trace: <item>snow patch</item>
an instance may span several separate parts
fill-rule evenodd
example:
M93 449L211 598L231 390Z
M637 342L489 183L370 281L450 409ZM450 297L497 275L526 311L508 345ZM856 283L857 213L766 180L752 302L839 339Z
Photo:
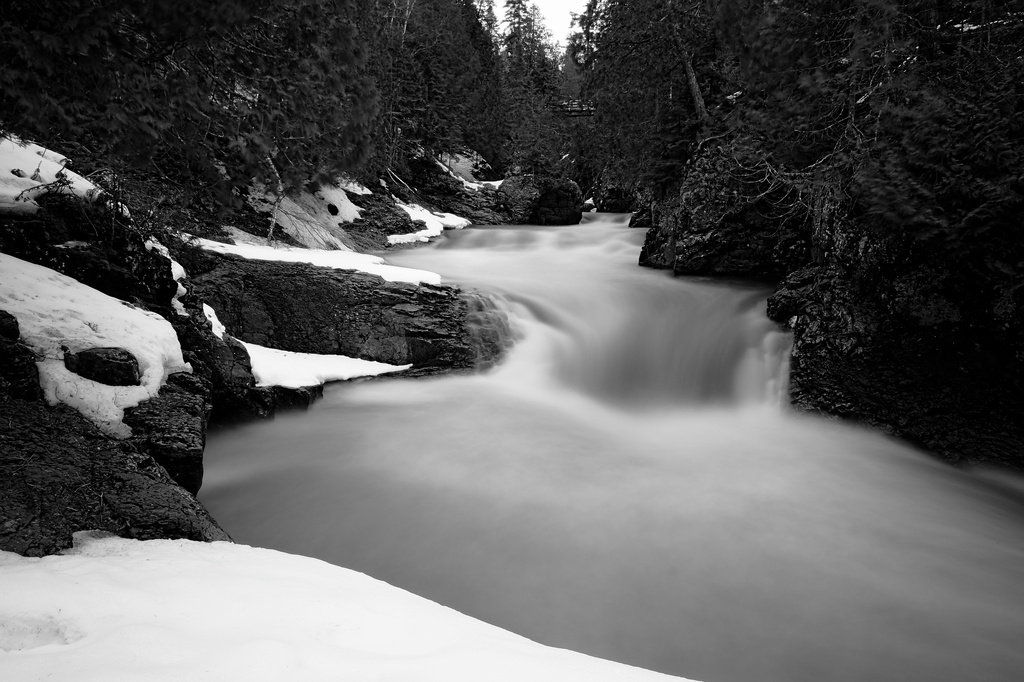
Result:
M305 246L312 248L351 251L351 246L347 243L343 226L360 218L360 209L350 201L345 189L337 185L324 185L314 193L303 192L295 196L285 196L276 207L275 221L283 231ZM261 186L255 186L249 194L250 205L262 213L271 214L275 212L276 197L269 193Z
M429 241L431 237L439 236L446 229L461 229L472 224L468 219L449 213L435 213L417 204L406 204L396 199L396 204L407 213L411 219L424 222L427 226L422 230L408 234L388 235L388 242L393 245L398 244Z
M319 385L331 381L346 380L359 377L372 376L409 369L411 364L400 366L338 355L324 355L284 351L242 342L249 353L253 374L257 381L257 386L279 386L297 388Z
M45 624L49 633L72 625L81 636L72 646L60 645L59 634L52 644L25 651L0 652L3 679L27 682L50 679L101 682L112 680L146 680L150 682L279 682L286 679L307 682L435 681L456 682L567 682L667 682L678 678L544 646L356 572L309 558L224 542L205 543L182 540L129 540L98 533L75 533L75 547L61 555L33 559L0 551L0 601L5 615Z
M104 193L101 189L83 177L65 168L68 159L64 156L33 143L27 143L12 137L0 137L0 213L20 215L31 215L40 210L35 198L51 193L64 193L76 196L90 202L96 201Z
M169 374L184 371L191 372L191 367L184 361L178 339L171 325L159 315L132 306L55 271L0 253L0 308L14 315L19 323L22 341L36 352L41 387L49 404L64 403L78 410L106 433L119 437L131 436L131 429L122 422L124 410L156 395ZM141 374L141 386L109 386L87 379L67 370L64 364L64 351L76 352L97 347L121 347L134 355L138 362Z
M256 244L236 244L232 245L186 235L190 239L195 241L201 248L218 253L231 254L255 260L309 263L316 266L347 270L355 270L380 276L388 281L435 284L440 284L441 280L440 275L432 272L388 265L378 256L347 251L327 250L286 247L274 247Z

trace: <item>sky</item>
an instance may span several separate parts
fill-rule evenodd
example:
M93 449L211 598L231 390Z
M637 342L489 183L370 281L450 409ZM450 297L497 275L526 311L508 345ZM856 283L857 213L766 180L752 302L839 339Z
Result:
M538 6L545 19L545 24L552 34L555 40L563 45L567 42L566 37L569 32L572 12L581 13L586 5L586 0L534 0L533 4ZM504 17L504 0L495 0L495 10L500 22Z

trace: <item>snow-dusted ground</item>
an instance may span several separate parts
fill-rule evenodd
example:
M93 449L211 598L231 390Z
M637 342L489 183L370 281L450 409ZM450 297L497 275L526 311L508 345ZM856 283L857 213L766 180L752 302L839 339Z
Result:
M37 559L0 551L0 678L6 682L110 682L115 680L156 682L361 681L416 682L653 682L675 678L538 644L356 572L309 558L222 542L208 544L181 540L138 541L78 532L75 547L61 555Z
M226 244L201 238L193 238L198 245L207 250L220 253L233 254L249 259L260 260L309 263L313 265L337 269L356 270L380 276L389 281L418 283L440 284L441 279L438 274L426 271L387 265L381 257L348 251L311 249L251 244Z
M22 341L36 352L41 386L49 404L64 403L75 408L109 434L122 437L130 435L130 430L122 421L124 410L156 395L170 373L192 370L184 360L176 334L170 324L160 316L132 306L52 270L0 253L0 307L18 318ZM141 386L109 386L87 379L69 371L64 364L65 348L73 353L95 347L121 347L132 353L138 361L141 374Z

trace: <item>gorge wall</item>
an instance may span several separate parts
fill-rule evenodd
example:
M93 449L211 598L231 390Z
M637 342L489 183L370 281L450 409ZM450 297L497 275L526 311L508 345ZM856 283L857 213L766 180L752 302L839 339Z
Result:
M728 171L728 149L712 145L691 163L677 190L654 207L655 225L649 231L639 260L643 266L671 269L675 274L751 278L778 284L768 303L768 316L793 330L790 401L797 408L869 424L928 450L947 462L1024 468L1024 291L1014 278L986 271L949 248L935 248L905 233L877 229L868 221L842 212L823 217L810 205L793 207L768 191L757 196Z

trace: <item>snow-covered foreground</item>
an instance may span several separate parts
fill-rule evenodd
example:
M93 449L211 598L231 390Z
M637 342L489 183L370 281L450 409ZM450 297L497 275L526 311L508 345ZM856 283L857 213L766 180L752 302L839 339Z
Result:
M62 555L35 559L0 551L0 678L6 682L145 680L149 682L296 680L420 682L654 681L680 679L563 650L546 647L361 574L313 559L228 543L207 544L181 540L144 542L78 532L75 547Z

